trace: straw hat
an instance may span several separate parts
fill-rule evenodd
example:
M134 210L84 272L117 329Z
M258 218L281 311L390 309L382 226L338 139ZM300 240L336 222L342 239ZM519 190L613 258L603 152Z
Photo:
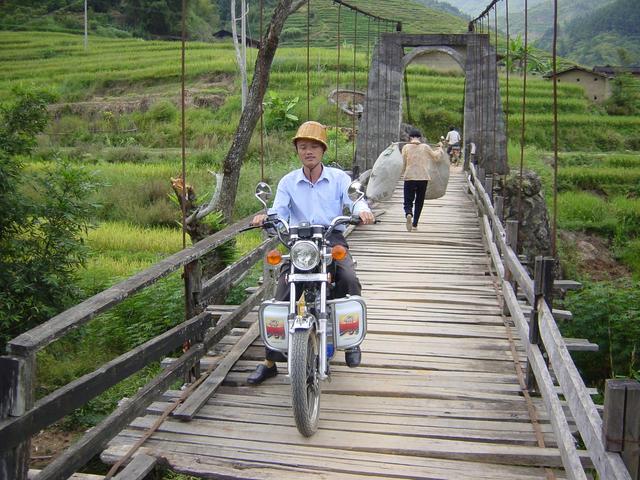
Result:
M327 130L325 126L315 121L308 121L300 125L295 136L292 140L295 147L297 140L304 139L313 140L322 144L324 151L326 151L328 147L327 142Z

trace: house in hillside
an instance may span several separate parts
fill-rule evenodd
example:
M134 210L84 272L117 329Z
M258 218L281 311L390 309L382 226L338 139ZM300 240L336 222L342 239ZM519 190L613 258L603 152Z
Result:
M213 39L219 40L232 39L233 33L227 30L219 30L213 34ZM249 37L246 37L246 46L251 47L260 48L260 42ZM238 41L242 41L240 35L237 35Z
M578 66L574 66L562 71L557 72L556 76L558 83L563 83L576 84L582 86L587 97L594 102L601 103L610 97L611 93L611 80L613 76L608 74L591 70ZM545 78L554 78L552 73L544 75Z
M624 73L629 73L635 77L640 78L640 66L627 67L623 67L606 65L607 66L594 66L592 71L605 74L611 77Z

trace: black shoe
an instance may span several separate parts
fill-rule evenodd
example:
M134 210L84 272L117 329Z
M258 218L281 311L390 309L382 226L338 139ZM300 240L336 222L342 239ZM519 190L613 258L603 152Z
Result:
M359 366L361 362L361 351L359 346L357 346L352 348L345 351L345 361L348 367L353 368Z
M277 367L275 364L270 368L263 364L259 364L254 372L250 374L247 379L247 383L255 385L262 383L266 379L273 377L277 375Z

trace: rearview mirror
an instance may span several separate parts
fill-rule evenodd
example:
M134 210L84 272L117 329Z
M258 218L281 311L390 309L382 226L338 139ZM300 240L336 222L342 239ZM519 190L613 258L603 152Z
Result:
M364 187L361 182L355 180L349 185L348 190L348 195L350 199L354 202L354 204L363 199L365 195Z
M255 197L261 202L265 209L267 208L267 202L272 195L272 191L270 186L266 183L261 181L256 185L255 192Z

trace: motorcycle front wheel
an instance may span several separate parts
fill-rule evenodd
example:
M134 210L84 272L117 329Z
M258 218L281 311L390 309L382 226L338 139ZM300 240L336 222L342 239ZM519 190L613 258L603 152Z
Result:
M319 339L314 329L295 331L292 335L292 349L290 353L292 405L296 425L300 433L306 437L310 437L316 432L319 418L320 402L319 357Z

